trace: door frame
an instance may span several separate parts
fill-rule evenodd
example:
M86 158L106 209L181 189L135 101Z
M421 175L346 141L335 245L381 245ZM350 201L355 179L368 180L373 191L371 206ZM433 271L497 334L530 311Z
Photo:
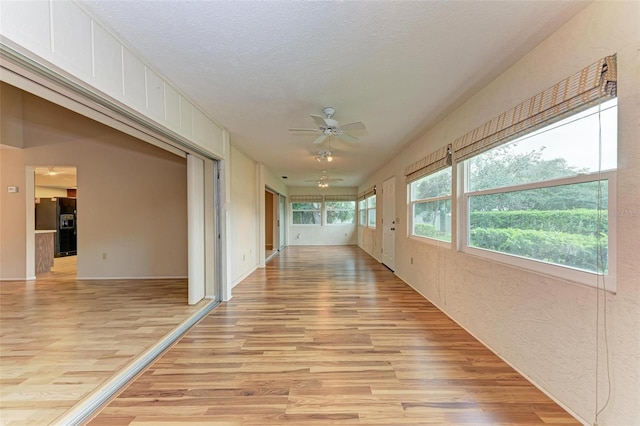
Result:
M395 209L395 176L392 176L383 182L383 188L382 192L383 196L382 204L383 208L382 227L382 263L394 272L395 270L395 236L397 220ZM388 244L388 239L392 240L390 244Z

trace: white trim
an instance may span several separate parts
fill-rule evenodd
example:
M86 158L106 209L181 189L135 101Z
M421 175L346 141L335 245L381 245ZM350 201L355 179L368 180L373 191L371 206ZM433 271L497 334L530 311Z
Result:
M601 287L602 277L604 277L605 289L612 293L616 294L616 285L615 276L610 274L604 275L591 272L585 271L567 266L553 264L538 260L526 258L525 257L466 246L462 252L468 255L499 263L529 272L537 273L554 278L561 279L571 283L579 284L595 288L597 286Z
M503 187L471 192L461 192L461 201L458 205L458 212L460 218L458 232L459 239L458 250L463 253L503 264L524 270L564 280L568 282L587 286L593 288L603 288L607 291L616 294L616 217L610 213L616 210L616 171L604 171L524 184ZM522 191L543 188L602 181L607 179L609 188L607 209L609 213L608 220L608 274L601 274L582 270L568 266L549 263L540 260L469 246L469 197ZM467 162L463 162L458 169L464 183L464 188L468 188L468 177Z
M35 231L35 180L34 167L30 166L25 166L25 185L26 215L26 235L25 274L26 277L36 276L36 264Z
M453 241L447 241L432 237L428 237L414 234L414 206L417 204L423 204L449 200L451 207L451 217L449 225L451 232L451 239L453 239L453 232L454 228L453 217L454 202L453 201L453 181L454 171L453 166L448 166L444 168L428 174L417 179L407 183L407 198L409 201L407 211L407 221L408 225L407 230L407 234L408 238L425 243L434 244L439 246L444 244L451 248L453 247ZM451 168L451 175L449 195L438 196L434 197L424 198L414 200L413 197L412 185L418 182L443 171Z
M258 269L258 266L256 265L242 275L233 282L231 286L231 289L228 300L232 299L232 288L244 280L254 272Z
M545 180L531 183L505 186L484 190L474 191L469 191L464 193L465 196L476 196L489 195L510 192L518 192L528 190L561 186L580 183L584 183L607 179L615 175L615 170L610 170L608 171L596 172L585 174L581 174L569 177Z
M423 243L433 245L440 247L444 247L448 249L453 249L453 242L442 240L437 239L432 237L427 237L411 234L410 234L408 238L415 241L419 243Z
M32 276L25 278L26 277L12 278L13 277L5 278L0 278L0 282L15 282L34 281L36 280L36 276Z
M49 80L25 68L7 61L3 60L0 69L0 80L61 106L72 111L106 125L141 140L179 156L185 158L186 148L152 130L150 126L146 128L118 112L115 108L115 103L104 97L102 102L109 103L114 106L112 110L93 102L82 96L80 92L63 87L51 78Z
M204 160L188 153L187 158L187 194L188 234L188 303L192 305L203 299L206 293L205 273L206 269L205 264L206 260L205 255L206 244L205 239L205 209Z
M58 425L76 425L83 424L91 418L94 414L131 381L173 344L180 339L183 335L217 306L218 302L211 301L184 321L149 348L135 358L117 373L51 423Z

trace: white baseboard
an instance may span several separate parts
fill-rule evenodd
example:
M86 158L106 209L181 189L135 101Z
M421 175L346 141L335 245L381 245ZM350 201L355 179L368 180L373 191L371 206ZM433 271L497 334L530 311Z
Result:
M0 278L0 282L5 281L35 281L37 277L33 276L31 277L10 278Z
M232 288L234 287L248 277L251 274L255 271L257 270L257 265L256 265L248 271L241 276L232 282L231 287Z

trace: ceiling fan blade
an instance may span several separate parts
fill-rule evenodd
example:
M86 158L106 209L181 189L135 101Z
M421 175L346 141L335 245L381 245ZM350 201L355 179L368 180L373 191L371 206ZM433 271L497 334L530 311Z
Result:
M316 133L321 131L319 129L315 129L297 128L289 128L288 130L291 132L312 132Z
M357 142L359 139L355 137L344 133L339 133L341 134L337 134L336 137L345 141L350 142Z
M359 131L366 130L366 129L365 125L361 122L352 122L354 123L350 123L340 126L340 128L344 131L352 132L353 131Z
M319 144L325 141L328 137L328 135L324 134L323 134L316 138L313 143L315 144Z
M311 114L310 116L314 121L318 127L328 127L328 126L324 118L318 115Z
M334 178L330 179L326 179L325 181L332 182L336 182L343 181L343 179L341 178Z

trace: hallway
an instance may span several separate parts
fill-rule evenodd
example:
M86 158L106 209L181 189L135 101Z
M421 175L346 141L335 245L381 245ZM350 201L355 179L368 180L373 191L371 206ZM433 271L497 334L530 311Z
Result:
M373 424L487 424L579 424L571 416L382 265L356 246L308 247L299 246L288 248L233 289L233 299L219 306L199 323L94 418L91 425L170 424L280 425Z

